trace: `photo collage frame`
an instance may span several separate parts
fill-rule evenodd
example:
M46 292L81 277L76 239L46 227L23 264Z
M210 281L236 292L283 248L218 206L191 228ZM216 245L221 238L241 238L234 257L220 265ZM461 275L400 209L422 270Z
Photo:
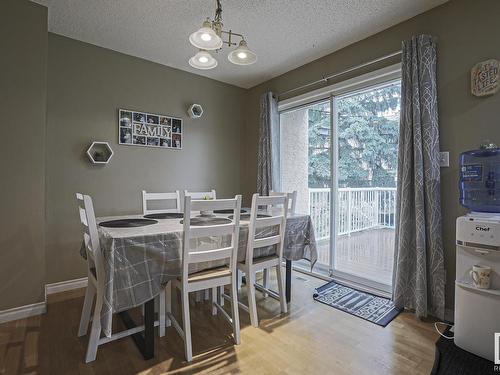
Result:
M182 135L183 126L182 119L170 116L130 110L124 109L119 109L119 144L128 145L173 149L182 149L183 140Z

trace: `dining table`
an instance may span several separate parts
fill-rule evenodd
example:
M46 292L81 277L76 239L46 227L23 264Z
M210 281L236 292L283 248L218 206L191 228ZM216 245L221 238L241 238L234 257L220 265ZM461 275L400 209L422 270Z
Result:
M164 291L165 284L181 275L183 226L181 218L156 219L151 225L132 227L107 227L100 225L110 221L122 219L143 219L144 215L122 215L120 216L97 217L98 230L106 277L104 291L103 306L101 312L101 327L107 337L111 337L112 315L117 312L128 329L136 325L128 315L127 310L144 304L144 333L132 335L134 340L145 359L153 358L154 354L154 298ZM283 254L286 263L285 282L287 303L291 301L291 283L292 261L304 259L309 261L312 269L317 259L317 250L313 226L310 215L295 213L287 216ZM249 222L248 216L240 218L240 227L238 249L238 261L245 261ZM220 246L224 238L205 237L191 240L199 242L195 246L209 250L211 246ZM225 265L220 261L190 264L189 274ZM276 251L274 246L254 250L254 258L272 255ZM256 237L264 237L272 235L273 228L259 228L256 233ZM231 218L230 213L214 213L215 217ZM83 245L79 253L85 258L86 254ZM200 213L193 212L192 217L198 217ZM245 208L241 211L249 213L251 209Z

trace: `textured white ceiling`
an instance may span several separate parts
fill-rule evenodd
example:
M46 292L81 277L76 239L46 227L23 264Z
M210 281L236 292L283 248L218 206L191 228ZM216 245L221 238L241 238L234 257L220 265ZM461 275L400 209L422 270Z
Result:
M215 0L32 0L49 7L49 31L96 45L246 88L251 87L369 36L443 3L448 0L222 0L224 28L244 34L250 48L258 54L258 62L250 66L235 66L227 60L228 47L214 55L220 64L216 68L208 71L197 70L188 66L188 59L197 51L188 41L189 34L200 27L203 20L208 16L212 17L215 9Z

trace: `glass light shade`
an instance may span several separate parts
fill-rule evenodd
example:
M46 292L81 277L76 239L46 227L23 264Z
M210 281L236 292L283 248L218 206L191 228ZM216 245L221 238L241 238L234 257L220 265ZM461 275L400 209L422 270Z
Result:
M237 48L228 54L228 58L230 62L239 65L251 65L257 61L257 56L255 53L248 49L246 41L242 40Z
M214 50L222 48L223 43L222 39L219 37L211 27L210 21L206 20L203 24L202 28L197 31L193 33L189 36L189 40L192 45L200 49L207 50Z
M189 63L193 68L205 70L212 69L216 67L218 63L216 59L211 56L209 52L202 50L200 50L196 55L190 58Z

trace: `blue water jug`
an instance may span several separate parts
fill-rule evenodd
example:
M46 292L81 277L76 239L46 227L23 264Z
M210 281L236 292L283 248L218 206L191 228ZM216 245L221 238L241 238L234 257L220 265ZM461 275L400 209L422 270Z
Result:
M460 204L465 207L473 211L498 213L500 210L500 148L493 148L491 149L486 149L467 151L460 155L460 177L459 181L460 195Z

